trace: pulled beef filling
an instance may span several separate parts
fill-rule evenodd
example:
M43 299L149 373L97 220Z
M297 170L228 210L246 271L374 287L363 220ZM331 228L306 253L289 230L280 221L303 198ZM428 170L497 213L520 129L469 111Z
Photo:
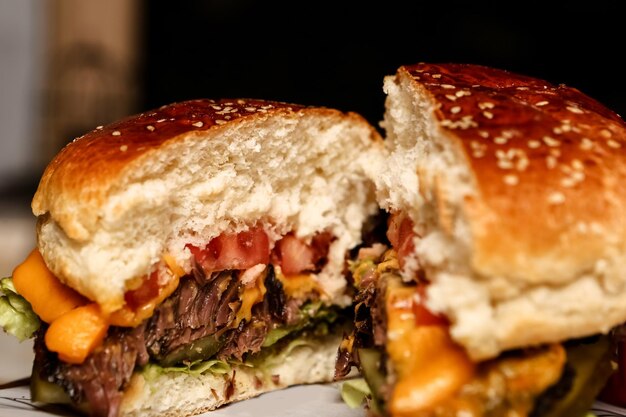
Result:
M46 349L44 339L45 327L39 331L35 340L35 369L41 369L40 378L61 386L76 403L88 402L92 416L114 417L118 415L123 389L129 381L135 368L152 361L166 365L216 356L221 359L235 358L240 361L246 356L259 351L269 330L298 321L302 300L286 299L281 283L275 276L273 268L270 264L264 283L267 290L263 301L254 305L250 322L244 320L234 329L232 324L241 303L239 296L241 285L235 271L225 271L207 274L197 264L191 274L182 278L176 291L159 306L151 317L135 328L112 327L102 345L98 348L81 365L72 365L59 361L56 355ZM192 357L199 351L202 357Z

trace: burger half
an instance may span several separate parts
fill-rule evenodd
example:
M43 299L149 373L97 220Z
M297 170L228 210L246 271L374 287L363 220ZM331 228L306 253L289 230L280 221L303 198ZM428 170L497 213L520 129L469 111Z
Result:
M583 416L611 372L612 349L606 333L626 320L626 127L620 117L576 89L481 66L420 64L400 67L396 75L385 78L386 106L386 162L371 169L380 205L388 211L388 245L363 249L352 269L357 288L354 332L342 342L336 375L343 377L353 364L358 364L370 388L370 409L379 414L393 416Z
M33 401L68 403L96 417L190 415L288 385L332 381L336 352L342 335L342 317L351 300L344 273L348 251L360 243L364 226L378 210L371 185L362 168L382 144L378 133L360 116L334 110L255 100L198 100L174 104L96 129L68 144L46 168L31 206L37 218L38 248L1 284L6 297L0 299L0 319L5 329L23 338L35 334L35 359L32 378Z

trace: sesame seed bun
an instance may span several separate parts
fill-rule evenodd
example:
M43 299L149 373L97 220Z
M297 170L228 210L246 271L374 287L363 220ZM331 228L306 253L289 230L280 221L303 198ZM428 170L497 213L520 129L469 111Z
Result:
M408 262L408 275L421 263L431 281L428 292L429 307L450 317L452 335L477 360L496 356L503 350L605 332L626 319L626 127L618 115L574 88L482 66L454 64L421 64L402 67L384 82L387 99L384 126L387 132L387 171L374 174L380 203L389 210L407 212L415 223L418 237L414 262Z

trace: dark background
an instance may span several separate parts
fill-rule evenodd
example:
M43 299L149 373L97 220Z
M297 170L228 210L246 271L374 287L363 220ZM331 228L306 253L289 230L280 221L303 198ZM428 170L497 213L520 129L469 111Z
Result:
M505 69L576 87L621 114L626 114L626 99L622 77L626 72L623 55L626 36L626 17L617 1L566 2L490 1L486 2L412 1L351 1L185 0L138 0L139 70L132 82L137 99L132 112L140 112L176 101L198 98L258 98L332 107L360 113L377 127L384 111L383 77L394 73L399 66L423 61L475 63ZM45 165L64 144L96 125L111 122L110 118L80 120L76 114L69 114L69 119L76 120L78 128L62 131L54 150L44 161L0 188L0 202L11 200L26 212ZM46 111L56 116L64 111L53 103Z
M626 19L618 2L594 1L561 3L549 2L506 2L385 1L359 2L333 1L289 2L239 0L212 0L204 1L146 1L144 85L142 107L146 109L189 98L252 97L327 106L359 112L376 125L384 111L383 76L394 73L398 66L422 61L474 63L498 67L574 86L622 114L626 113L622 76L625 72L623 61Z

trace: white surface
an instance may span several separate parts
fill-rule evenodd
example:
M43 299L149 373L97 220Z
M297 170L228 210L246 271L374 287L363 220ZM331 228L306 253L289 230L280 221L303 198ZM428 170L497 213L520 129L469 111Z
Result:
M226 406L220 409L201 415L208 417L325 417L365 417L365 411L361 409L350 409L342 401L337 387L333 385L312 385L294 387L266 394L259 397ZM46 410L40 409L29 402L30 395L27 386L0 390L0 417L14 416L25 417L32 417L72 415L68 409L60 407Z

